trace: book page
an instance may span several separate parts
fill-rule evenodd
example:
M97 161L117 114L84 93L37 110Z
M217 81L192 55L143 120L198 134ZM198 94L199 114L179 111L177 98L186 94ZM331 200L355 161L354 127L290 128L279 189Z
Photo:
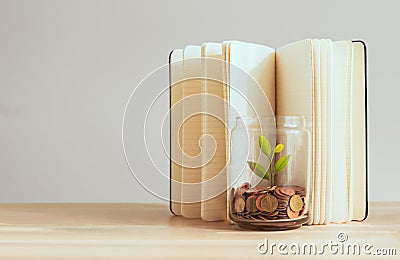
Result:
M313 95L314 77L313 54L312 43L309 39L286 45L276 50L276 73L277 86L276 88L277 107L276 115L305 115L308 125L312 127L313 113Z
M328 190L327 189L327 164L328 162L326 158L327 150L328 148L326 144L326 112L328 104L326 96L328 87L327 84L328 75L327 72L327 64L328 60L327 53L327 41L322 39L323 40L319 40L320 44L320 102L321 106L320 111L320 121L321 143L320 147L321 147L321 184L321 216L319 224L325 224L327 216L326 215L326 199Z
M352 116L352 139L351 143L352 147L351 155L352 161L353 187L351 195L354 201L353 210L353 220L363 220L366 216L367 205L366 184L367 180L366 157L366 106L365 95L366 97L365 88L365 51L363 43L359 42L353 42L353 78L352 101L352 114L356 116Z
M310 147L304 147L305 154L310 160L299 160L305 163L302 167L304 174L297 175L303 179L295 181L306 188L312 182L313 178L314 167L312 167L313 157L312 153L314 141L313 127L315 118L313 106L314 102L314 76L313 53L312 43L309 39L289 44L276 50L276 111L277 115L288 116L292 115L296 116L305 116L306 120L307 128L310 133ZM313 224L313 212L320 210L313 207L316 205L309 205L309 214L310 219L309 224ZM310 191L313 189L307 189L307 196L312 203L314 194ZM309 152L311 155L307 156Z
M355 115L352 112L353 75L353 46L351 42L348 42L350 46L349 47L349 53L347 61L348 66L347 67L348 74L349 79L347 83L346 94L346 168L347 178L348 200L348 213L346 222L350 222L353 217L353 208L354 202L352 194L353 194L353 175L352 168L353 170L352 152L353 146L352 148L353 131L352 120Z
M226 85L224 100L226 100L230 105L230 85L229 81L230 77L230 45L231 41L224 41L222 44L223 49L224 65L223 77L223 81ZM228 121L227 126L228 127L227 131L228 133L226 137L226 145L227 143L226 152L226 158L227 162L229 162L229 161L231 157L231 146L230 137L231 125L230 120L231 120L229 115L230 111L230 106L226 106L228 107L225 107L225 113L227 116L226 120ZM227 176L227 183L228 189L230 189L229 172L229 163L228 163ZM227 206L229 202L228 199L230 198L227 198ZM228 213L228 207L227 209L227 215Z
M331 154L332 152L330 168L332 172L332 191L331 202L332 208L331 217L331 221L337 223L347 222L348 217L349 200L348 193L347 164L347 147L346 149L347 127L346 122L347 116L346 109L347 91L351 77L349 73L349 55L351 55L351 44L346 41L337 41L333 43L333 56L332 83L331 96L332 100L331 119Z
M331 212L332 210L330 200L331 202L332 183L331 179L332 173L330 170L331 158L331 146L330 139L331 133L330 112L332 108L331 103L332 74L332 47L333 49L332 41L327 39L322 41L325 41L326 55L323 59L325 66L324 85L322 88L323 105L324 103L322 114L323 119L322 122L322 141L324 148L322 161L323 169L325 172L326 177L325 182L326 197L325 198L325 219L324 224L328 224L331 220Z
M179 130L180 127L179 122L183 115L182 112L182 108L178 102L182 99L183 93L182 83L178 83L183 79L183 49L176 49L171 52L169 64L170 68L170 103L171 119L170 123L171 139L171 158L170 173L171 182L170 191L171 199L170 208L174 215L181 215L181 187L180 183L182 180L182 168L180 165L181 159L177 158L181 156L180 144L182 140L182 136Z
M238 112L241 116L262 116L269 115L271 111L275 112L275 50L266 46L255 44L236 41L231 41L229 51L229 77L230 91L229 89L231 107L232 105ZM255 82L250 82L252 78ZM270 106L264 102L269 102ZM257 87L254 83L258 84Z
M271 145L275 144L276 135L275 114L275 50L266 46L238 41L231 41L229 44L229 58L228 70L229 86L229 102L230 106L229 117L229 130L232 130L236 121L236 117L247 118L257 117L263 120L259 125L247 126L255 129L260 128L260 132L270 141ZM245 167L243 172L243 165L247 166L248 155L243 155L236 158L231 158L231 162L229 166L229 175L230 185L241 183L250 179L250 185L257 185L261 182L268 182L259 178L249 177L254 176L249 168ZM245 153L249 147L244 147L248 145L247 140L232 141L230 151L232 156ZM261 185L268 185L268 183L261 183Z
M203 128L203 135L208 135L213 138L202 138L202 164L204 165L201 169L201 179L202 183L201 190L201 218L208 221L222 220L226 219L227 195L226 152L227 130L225 126L225 108L226 86L223 82L224 60L222 44L218 43L207 43L202 46L202 50L204 77L204 88L203 107L202 111L208 113L203 116L202 126ZM211 153L213 153L212 160L206 161Z
M314 164L314 197L313 204L315 205L314 209L313 224L320 224L324 218L322 210L322 200L324 190L321 189L323 181L322 172L321 156L322 152L321 148L321 118L322 120L321 113L321 80L322 82L321 73L321 58L320 41L316 39L312 40L313 51L314 73L314 126L313 130L314 132L314 151L313 149L315 159Z
M201 212L201 150L199 144L202 134L202 116L198 114L192 116L190 110L195 112L201 109L201 98L193 98L193 101L189 101L192 95L201 94L203 84L203 80L196 77L202 75L201 50L201 46L187 46L184 50L184 74L185 80L183 84L183 97L187 102L184 103L183 111L185 120L182 126L182 149L184 153L183 160L182 183L183 181L182 192L182 201L181 212L184 217L191 218L201 218Z

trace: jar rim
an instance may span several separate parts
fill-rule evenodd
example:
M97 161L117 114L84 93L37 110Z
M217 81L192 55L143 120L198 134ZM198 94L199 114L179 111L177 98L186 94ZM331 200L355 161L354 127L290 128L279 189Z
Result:
M304 116L300 116L294 115L296 116L277 116L276 119L276 124L278 128L281 127L291 128L304 127L306 126L306 117Z

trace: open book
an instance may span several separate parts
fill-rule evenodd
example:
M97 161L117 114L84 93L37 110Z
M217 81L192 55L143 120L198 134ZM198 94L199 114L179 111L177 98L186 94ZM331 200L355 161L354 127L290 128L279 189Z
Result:
M260 93L244 90L247 99L254 101L252 109L242 103L231 89L234 83L245 88L249 81L242 80L237 68L244 72L257 82L268 101L275 115L284 116L296 115L305 116L308 129L311 133L312 147L311 180L309 214L310 224L344 223L353 220L364 220L367 215L367 199L366 70L366 45L360 41L339 41L307 39L289 44L277 49L255 44L236 41L228 41L221 43L206 43L201 46L190 46L172 51L170 55L170 99L171 113L171 211L175 214L190 218L200 218L211 221L225 219L227 208L227 179L226 168L229 152L229 129L234 112L225 104L233 106L243 115L252 117L255 109L262 110L263 102L259 97ZM201 93L207 93L207 97L201 97ZM213 151L207 151L208 147L213 147ZM195 113L200 110L207 113ZM209 77L215 80L204 80ZM207 145L213 141L215 145ZM206 138L209 134L213 139Z

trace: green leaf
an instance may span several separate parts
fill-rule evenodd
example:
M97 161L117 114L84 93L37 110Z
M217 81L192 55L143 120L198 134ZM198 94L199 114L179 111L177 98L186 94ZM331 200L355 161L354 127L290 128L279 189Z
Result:
M285 156L284 156L279 159L276 163L274 168L274 172L275 174L283 170L287 165L289 161L291 155L290 154Z
M251 170L258 176L265 179L270 180L270 175L268 171L261 165L255 162L247 161L248 164Z
M259 135L259 145L262 152L269 157L271 153L271 147L270 143L267 138L261 135L260 137Z
M275 153L279 153L280 152L284 149L284 145L282 144L278 144L275 148L275 150L274 148Z

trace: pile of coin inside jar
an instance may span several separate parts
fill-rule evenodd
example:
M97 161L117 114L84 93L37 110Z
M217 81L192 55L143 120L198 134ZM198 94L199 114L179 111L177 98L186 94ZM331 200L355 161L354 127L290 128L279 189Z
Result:
M301 216L305 213L305 188L296 185L284 186L262 187L258 186L250 187L249 183L246 182L235 190L232 189L233 196L231 214L232 212L234 218L253 220L268 220L291 219Z

